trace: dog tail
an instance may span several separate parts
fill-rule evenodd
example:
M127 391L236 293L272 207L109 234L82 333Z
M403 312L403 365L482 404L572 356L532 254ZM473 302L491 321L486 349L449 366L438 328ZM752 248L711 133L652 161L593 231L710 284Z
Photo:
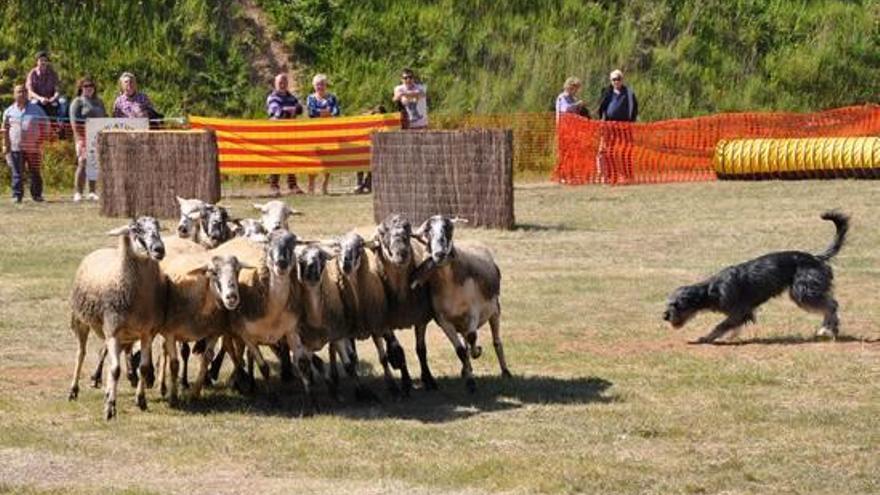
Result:
M821 216L822 219L830 221L834 223L836 228L835 238L826 250L822 253L817 255L820 260L827 261L834 257L840 251L844 244L849 227L849 216L839 211L834 210L825 212Z

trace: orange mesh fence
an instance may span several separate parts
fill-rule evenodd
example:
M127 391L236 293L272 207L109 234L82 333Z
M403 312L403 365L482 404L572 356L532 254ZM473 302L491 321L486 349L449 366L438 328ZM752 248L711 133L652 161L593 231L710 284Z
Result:
M806 114L790 113L747 113L725 114L689 119L671 120L648 123L628 123L595 121L568 114L562 116L557 126L557 164L553 174L554 180L567 184L605 183L612 184L625 184L716 180L713 161L716 145L721 140L741 138L777 138L850 137L880 135L880 106L864 105Z

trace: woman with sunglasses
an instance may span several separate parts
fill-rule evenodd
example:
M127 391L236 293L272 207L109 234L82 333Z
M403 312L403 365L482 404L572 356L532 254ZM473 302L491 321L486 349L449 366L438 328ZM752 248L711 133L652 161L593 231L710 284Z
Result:
M97 94L97 89L93 80L89 77L83 77L77 83L77 96L71 104L69 111L70 121L74 136L77 160L77 168L75 176L75 193L73 197L73 202L80 202L83 197L84 183L87 177L86 119L91 118L101 118L107 116L104 104ZM95 171L91 171L88 178L89 190L88 199L94 201L99 199L95 189L96 181Z

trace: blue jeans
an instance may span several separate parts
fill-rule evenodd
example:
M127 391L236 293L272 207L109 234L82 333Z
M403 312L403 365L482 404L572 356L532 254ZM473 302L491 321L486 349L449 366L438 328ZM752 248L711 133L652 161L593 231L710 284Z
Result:
M11 176L13 197L20 199L23 197L23 179L25 162L27 162L27 166L30 176L29 187L32 198L38 198L42 197L42 191L43 187L39 164L34 157L35 153L28 153L20 152L9 152L6 156L7 163L11 170Z

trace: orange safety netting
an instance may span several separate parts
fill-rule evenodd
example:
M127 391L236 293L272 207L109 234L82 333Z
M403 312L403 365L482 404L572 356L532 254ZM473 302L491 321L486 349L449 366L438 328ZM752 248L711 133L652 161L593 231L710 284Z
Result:
M806 114L777 112L771 113L740 113L646 123L630 123L589 120L572 114L563 114L557 125L557 165L553 173L554 180L566 184L604 183L613 184L627 184L716 180L713 161L716 145L721 139L759 138L847 137L880 135L880 106L864 105Z

